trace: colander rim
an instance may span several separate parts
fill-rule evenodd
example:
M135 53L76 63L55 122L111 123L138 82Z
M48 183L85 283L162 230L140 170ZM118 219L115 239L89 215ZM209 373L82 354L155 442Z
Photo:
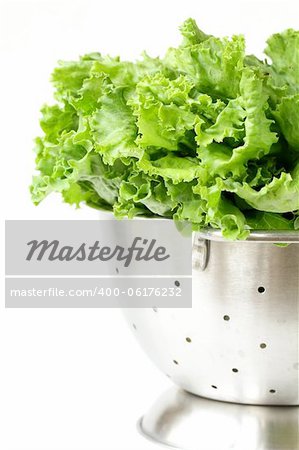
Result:
M299 243L299 230L251 230L249 235L246 240L238 241L230 241L223 236L221 230L212 228L208 227L210 228L202 229L195 233L200 237L209 240L223 242L257 242L264 243L262 242L275 243Z

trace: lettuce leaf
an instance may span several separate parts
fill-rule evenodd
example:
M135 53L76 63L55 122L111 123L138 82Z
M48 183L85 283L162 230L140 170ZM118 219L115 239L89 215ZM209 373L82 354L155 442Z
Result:
M283 32L274 34L267 40L267 47L265 50L265 54L271 58L273 64L270 66L271 74L271 79L270 84L274 86L283 88L286 95L290 95L299 93L299 32L292 29L288 29Z
M274 177L272 181L258 190L253 189L247 182L240 183L229 180L222 181L222 183L224 190L235 193L241 198L246 201L249 205L257 210L268 212L275 212L284 213L296 211L299 209L299 162L297 166L291 173L282 172L278 178Z
M275 111L273 111L273 115L276 120L281 132L292 149L299 152L299 94L294 95L283 98Z
M125 92L125 88L117 87L107 94L100 97L101 107L92 114L89 121L92 132L92 136L94 144L95 150L100 153L105 163L109 164L113 164L116 160L130 157L134 157L138 158L142 156L142 150L135 143L138 130L130 107L126 105Z

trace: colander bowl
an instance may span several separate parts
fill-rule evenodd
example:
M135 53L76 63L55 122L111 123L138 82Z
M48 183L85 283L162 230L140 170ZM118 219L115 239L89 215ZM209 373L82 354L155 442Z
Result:
M260 405L298 405L299 376L298 349L299 321L299 237L297 232L252 232L247 241L225 241L217 229L193 234L193 269L192 280L193 308L169 308L125 309L124 313L134 334L144 350L156 365L179 387L198 396L229 402Z

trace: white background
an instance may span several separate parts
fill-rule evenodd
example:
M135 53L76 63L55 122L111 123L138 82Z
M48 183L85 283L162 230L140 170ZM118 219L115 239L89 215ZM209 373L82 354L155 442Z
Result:
M98 51L135 59L145 48L151 56L162 55L166 48L179 43L178 25L187 17L194 17L201 28L210 34L227 35L240 32L246 35L249 52L254 52L261 56L266 37L270 34L288 27L298 28L299 7L297 1L245 1L158 0L54 1L0 1L0 90L1 196L2 210L6 219L74 219L99 217L99 213L89 208L76 209L62 203L59 196L48 197L38 208L31 204L28 189L34 165L31 140L40 132L38 125L39 109L43 102L51 100L50 74L58 59L73 59L84 53ZM139 348L118 310L5 310L3 297L0 314L1 378L1 419L0 450L143 450L157 448L136 433L135 423L162 391L171 385L168 379L155 368Z

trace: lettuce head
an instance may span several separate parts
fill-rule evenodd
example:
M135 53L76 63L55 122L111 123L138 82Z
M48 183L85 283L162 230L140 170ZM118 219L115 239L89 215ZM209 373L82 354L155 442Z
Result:
M193 19L187 19L181 27L182 43L176 48L170 48L163 58L153 58L144 53L139 61L132 62L96 53L88 54L75 61L60 62L52 75L55 103L42 107L40 124L43 134L36 139L36 170L31 187L32 201L37 204L53 191L61 192L64 201L77 207L82 203L96 208L114 211L115 217L156 216L191 222L194 229L198 230L209 226L220 229L227 239L246 239L251 229L298 229L299 193L299 32L291 29L275 34L268 39L265 54L268 59L260 60L253 55L246 55L245 38L239 35L221 38L207 34L199 29Z

